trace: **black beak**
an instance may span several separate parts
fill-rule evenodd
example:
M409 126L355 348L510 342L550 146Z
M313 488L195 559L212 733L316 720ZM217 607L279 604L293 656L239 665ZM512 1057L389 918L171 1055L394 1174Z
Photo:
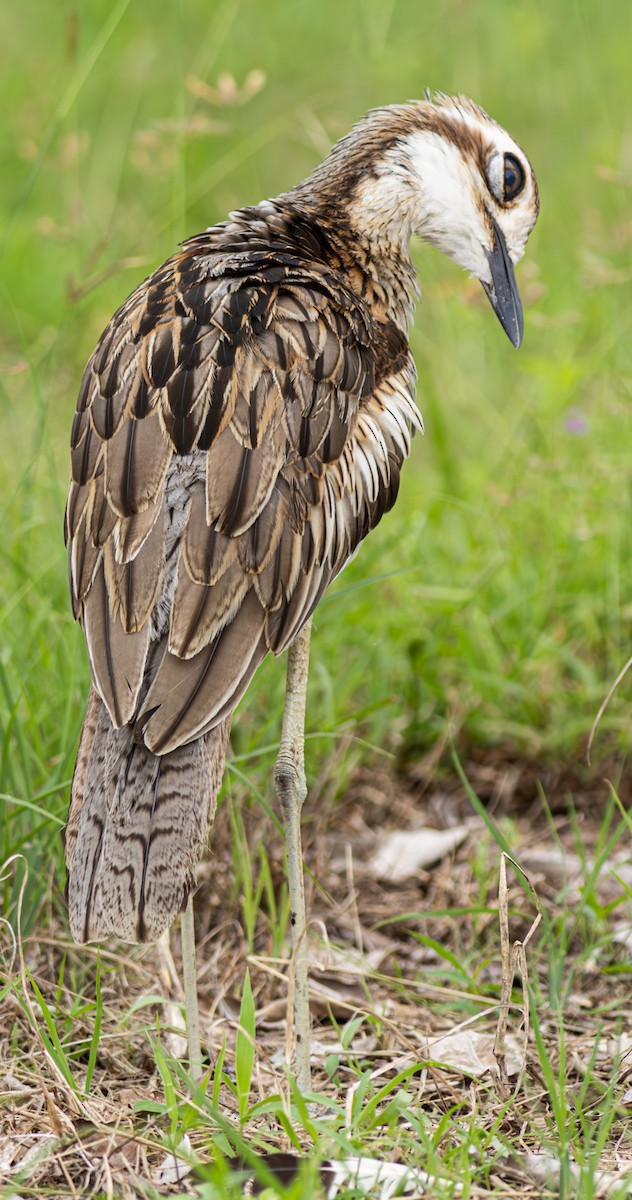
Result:
M492 218L495 243L492 251L487 253L492 279L492 285L483 282L483 287L502 326L513 345L518 349L522 340L524 325L522 308L512 263L509 257L503 233Z

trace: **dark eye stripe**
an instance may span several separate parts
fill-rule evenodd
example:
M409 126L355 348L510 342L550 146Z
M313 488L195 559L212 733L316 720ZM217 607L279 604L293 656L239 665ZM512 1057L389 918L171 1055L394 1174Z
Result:
M512 154L508 153L504 155L503 184L503 198L506 203L515 199L523 189L525 184L525 173L518 159Z

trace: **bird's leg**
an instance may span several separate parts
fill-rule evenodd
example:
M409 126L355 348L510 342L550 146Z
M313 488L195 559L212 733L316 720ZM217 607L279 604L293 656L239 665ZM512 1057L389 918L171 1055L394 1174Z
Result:
M202 1063L197 984L195 932L194 927L193 891L191 891L181 919L181 941L185 1003L185 1014L189 1059L189 1069L191 1077L196 1084L202 1077Z
M310 1023L303 864L301 837L301 811L307 792L304 764L304 733L311 625L310 619L290 646L288 656L286 690L280 747L275 769L275 781L285 829L294 972L295 1064L297 1085L302 1093L311 1091L310 1050Z

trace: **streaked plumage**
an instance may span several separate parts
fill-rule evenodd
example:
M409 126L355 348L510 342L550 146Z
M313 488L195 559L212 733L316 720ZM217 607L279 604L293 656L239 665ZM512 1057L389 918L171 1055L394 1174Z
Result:
M529 164L515 143L471 101L439 99L375 111L340 142L310 178L279 198L233 213L228 220L191 239L132 294L107 327L84 372L72 435L72 473L66 519L73 607L85 630L93 682L73 783L67 838L70 926L78 941L114 935L129 940L154 940L183 906L213 817L232 713L267 651L280 653L308 620L325 589L396 499L401 467L421 419L414 403L415 371L407 340L407 324L417 291L408 242L415 231L479 276L513 342L521 340L521 315L510 262L520 256L537 215L537 189ZM508 203L501 195L511 157L525 174L520 195Z

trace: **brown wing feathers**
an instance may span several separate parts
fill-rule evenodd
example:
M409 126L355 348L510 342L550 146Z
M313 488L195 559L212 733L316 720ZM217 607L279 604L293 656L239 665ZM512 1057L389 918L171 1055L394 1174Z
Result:
M73 783L67 850L71 927L79 939L112 933L131 939L156 936L181 906L214 809L231 714L266 652L285 649L313 610L329 582L393 500L416 415L411 401L413 370L402 336L374 323L366 306L325 259L327 247L308 222L267 206L266 215L246 209L236 222L195 238L132 295L105 332L84 374L72 436L72 477L66 515L73 610L84 626L94 684ZM389 416L390 375L402 393Z
M160 592L164 569L165 482L177 456L204 454L205 505L199 483L181 498L186 510L171 601L169 650L138 716L149 737L148 709L162 703L173 743L189 738L238 692L268 648L278 651L285 642L284 632L307 618L311 599L320 593L338 567L346 546L340 536L327 540L321 515L315 515L313 533L303 536L311 515L323 501L323 481L328 463L337 461L354 426L361 398L374 385L370 322L360 302L335 287L318 265L310 288L304 265L286 253L286 263L270 262L270 252L235 256L200 255L202 239L195 239L190 250L177 257L131 297L106 332L84 376L73 434L73 475L67 515L74 605L85 626L95 681L116 725L132 720L147 664L148 620ZM192 663L210 646L203 684L173 686L174 656ZM233 671L219 673L222 632L237 620L230 643L238 649ZM281 618L305 570L322 573L323 580L303 582L286 621ZM184 719L189 706L200 709L192 720Z

